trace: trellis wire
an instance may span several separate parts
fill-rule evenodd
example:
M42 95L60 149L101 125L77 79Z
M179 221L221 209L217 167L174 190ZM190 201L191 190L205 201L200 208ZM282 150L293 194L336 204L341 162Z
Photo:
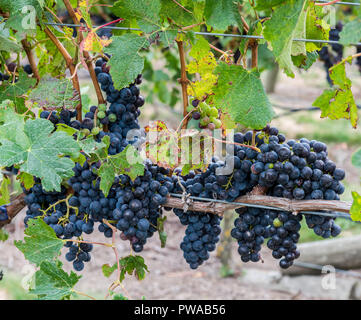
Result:
M239 202L233 202L222 200L208 198L204 198L193 196L189 196L188 198L193 200L207 202L212 202L228 204L234 204L246 207L252 207L256 208L274 210L281 211L285 211L292 212L281 208L270 206L256 204L252 204ZM342 212L332 211L334 212L314 211L299 211L299 213L315 215L330 217L347 219L357 223L361 223L361 222L353 221L350 216L350 215ZM181 194L169 193L173 197L183 198Z
M337 2L333 4L340 5L345 5L356 6L360 6L360 3L348 2ZM327 3L331 1L329 0L318 0L315 2L320 3Z
M240 38L253 39L264 40L264 37L262 36L243 35L237 34L212 33L207 32L194 32L194 34L210 36L236 37ZM300 42L301 42L323 43L328 44L341 44L339 41L331 40L312 39L294 38L293 41ZM111 26L107 26L102 29L123 30L136 31L140 31L142 30L138 28L118 27ZM77 24L73 24L53 23L43 23L46 25L59 26L76 27L80 27L83 25ZM349 45L357 46L361 46L361 42L356 42L358 43L353 43ZM92 26L95 28L102 27L100 26Z
M282 113L275 116L273 119L282 118L280 117L286 116L292 114L296 112L309 111L316 111L321 109L317 107L308 107L302 108L304 107L294 108L290 108L283 106L275 104L272 104L274 108L284 110L286 111ZM361 110L361 106L359 105L357 105L357 107L360 111Z
M250 207L282 211L288 211L283 209L275 207L253 204L249 204L238 202L230 202L216 199L204 198L191 196L188 198L195 200L209 202L215 202L228 204L231 203L243 206ZM347 219L353 221L350 217L350 215L340 212L326 212L304 211L299 212L301 213L310 214L338 218L342 218ZM241 38L258 39L262 40L265 37L257 36L246 35L232 34L216 33L200 32L194 32L195 34L211 36L237 37ZM293 41L305 42L324 43L335 44L339 44L339 41L327 40L294 38ZM141 29L137 28L107 26L103 29L120 30L141 31ZM83 25L77 24L55 23L43 23L46 25L59 26L76 27L80 27ZM337 2L339 4L360 5L360 3ZM171 196L178 197L182 197L182 195L176 194L171 194ZM351 45L361 46L361 42L359 42ZM101 27L99 26L94 26L94 28ZM317 1L320 2L328 2L326 1Z
M310 269L319 270L323 271L324 266L316 264L306 262L298 261L294 261L294 266ZM344 275L359 278L361 278L361 274L356 272L334 268L335 272L335 273L339 273Z

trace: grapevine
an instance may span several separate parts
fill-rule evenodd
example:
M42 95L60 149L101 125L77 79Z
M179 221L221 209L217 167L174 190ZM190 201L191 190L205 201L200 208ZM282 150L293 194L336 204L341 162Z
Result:
M138 0L111 2L99 7L91 1L79 1L74 8L69 0L37 2L24 0L24 5L32 5L36 13L34 29L15 22L14 17L25 18L24 13L11 1L0 2L1 27L0 64L0 155L1 179L0 228L11 222L23 207L27 208L24 218L25 236L13 243L36 268L33 286L29 291L41 299L67 299L80 295L91 297L74 289L81 272L87 272L86 263L92 260L94 245L113 250L115 262L106 261L101 270L109 278L116 270L116 279L110 285L105 298L114 297L127 274L142 281L149 270L141 254L149 241L157 232L162 247L166 246L166 218L173 213L185 229L179 252L191 269L205 268L220 240L223 213L227 208L235 209L236 216L230 236L236 243L241 262L263 263L261 247L267 247L282 269L290 268L301 255L298 246L302 220L316 235L326 239L339 236L342 230L333 217L323 215L324 211L342 211L356 221L361 219L361 195L352 191L353 205L343 202L345 171L329 158L327 145L315 139L289 139L271 123L275 113L261 81L261 45L267 44L275 62L292 79L300 69L308 70L319 57L324 63L330 86L312 104L321 110L321 118L348 119L353 128L357 128L358 112L345 64L361 61L360 46L356 47L356 54L344 58L345 47L358 42L353 31L361 22L361 17L332 26L327 23L323 8L340 2L318 3L308 0L286 1L251 1L246 7L239 1L155 1L151 3ZM179 124L173 129L161 119L143 126L142 118L156 98L165 105L182 105ZM96 103L83 90L80 69L88 73ZM13 175L20 184L22 193L15 196L9 191L10 179ZM152 64L152 54L161 54L167 70L156 69ZM75 271L65 272L58 257L61 253ZM130 250L129 256L120 257L117 248L118 241ZM236 39L226 43L216 38L219 31ZM359 149L352 158L354 166L361 167ZM319 42L299 41L302 36L319 37ZM93 241L95 231L104 235L104 242ZM57 278L48 274L61 275L67 285L60 287ZM304 204L316 212L293 208ZM50 16L60 24L48 23ZM247 198L249 206L238 203ZM153 90L149 90L148 82L152 82Z

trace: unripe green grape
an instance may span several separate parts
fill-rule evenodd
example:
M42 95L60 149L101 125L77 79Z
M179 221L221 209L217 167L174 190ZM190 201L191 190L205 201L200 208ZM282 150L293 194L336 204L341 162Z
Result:
M210 122L215 123L215 121L218 119L214 117L210 117Z
M98 106L98 110L101 111L105 112L107 109L107 105L105 104L101 104Z
M98 135L100 131L100 128L96 127L94 127L91 132L93 135Z
M207 126L210 121L209 117L205 117L200 120L200 125L203 126Z
M218 109L214 107L213 106L210 110L210 117L214 117L217 118L218 116Z
M279 227L280 227L284 224L277 218L273 221L273 225L278 228Z
M117 116L115 114L111 113L111 115L110 113L108 117L110 122L115 122L117 120Z
M219 119L215 119L214 123L216 128L217 129L221 128L222 124L221 120Z
M82 133L87 136L90 134L90 130L85 128L81 130Z
M210 111L210 107L205 103L204 102L200 104L200 108L202 112L206 113L208 115Z
M106 115L104 111L98 111L97 116L98 119L102 119L105 118Z

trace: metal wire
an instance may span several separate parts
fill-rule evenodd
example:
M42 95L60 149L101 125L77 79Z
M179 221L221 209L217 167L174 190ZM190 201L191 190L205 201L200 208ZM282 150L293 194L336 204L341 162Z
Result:
M306 262L298 261L294 261L294 266L310 269L319 270L323 270L323 268L324 266L316 264ZM335 272L338 273L348 276L359 278L361 278L361 273L335 268Z
M356 6L360 6L360 3L346 2L337 2L334 4L339 5L345 5ZM331 1L329 0L318 0L315 2L320 3L327 3Z
M317 107L308 107L302 108L304 107L296 108L291 108L275 104L273 104L273 107L276 109L285 110L284 112L277 115L272 119L275 119L280 118L285 116L290 115L297 112L308 111L317 111L321 109ZM361 106L359 105L357 105L357 107L360 111L361 110Z
M206 202L212 202L228 204L234 204L246 207L252 207L256 208L274 210L281 211L285 211L292 212L281 208L270 206L261 205L238 202L233 202L222 200L208 198L204 198L193 196L189 196L189 199ZM357 223L361 223L361 222L353 221L348 213L333 211L334 212L316 211L299 211L299 213L315 215L330 217L347 219ZM180 194L170 193L171 196L180 198L183 196Z
M243 35L237 34L212 33L206 32L194 32L194 34L212 36L233 37L237 38L256 39L260 40L264 40L264 37L262 36ZM293 41L300 42L322 43L327 44L341 44L339 41L331 40L312 39L294 38ZM117 27L111 26L107 26L102 28L105 29L118 30L141 31L141 29L137 28ZM75 24L52 23L43 23L46 25L59 26L76 27L80 27L83 25ZM358 43L353 43L349 45L357 46L361 46L361 42L356 42ZM94 28L101 27L99 26L94 26Z

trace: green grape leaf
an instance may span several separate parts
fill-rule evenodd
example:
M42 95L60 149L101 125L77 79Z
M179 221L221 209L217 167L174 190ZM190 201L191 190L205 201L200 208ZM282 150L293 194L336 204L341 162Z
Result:
M294 65L305 70L307 70L312 66L314 62L316 62L319 56L316 50L313 52L307 52L306 58L304 55L292 56L292 60Z
M144 37L139 36L135 34L125 34L125 35L114 37L112 42L109 46L105 48L105 52L112 55L108 63L111 68L110 73L114 82L114 87L119 90L122 88L127 86L134 81L138 74L142 73L144 66L144 58L139 55L139 51L143 48L147 48L149 45L149 41Z
M2 229L0 229L0 241L4 242L8 240L9 236L8 232L6 230Z
M242 4L242 0L231 1L229 0L206 0L204 11L204 14L207 24L211 26L217 30L225 30L228 26L232 25L237 24L237 20L239 15L238 6L240 4Z
M42 220L40 219L28 219L28 227L24 230L25 234L24 241L14 241L15 246L22 252L27 260L32 263L39 265L44 261L48 260L52 260L58 256L63 246L63 241L56 236L55 231Z
M26 190L28 190L34 186L35 182L34 177L31 175L25 172L21 172L19 176L19 178L21 182L24 186Z
M40 83L38 85L29 95L29 100L34 103L35 103L41 108L49 110L53 110L62 108L69 109L74 109L79 104L80 100L80 94L73 87L71 80L67 79L59 79L48 77L46 77L41 79Z
M262 10L269 9L273 7L275 7L282 4L283 3L287 2L289 0L258 0L255 9L258 10Z
M177 25L184 26L191 25L197 22L197 21L192 11L193 9L193 4L192 2L188 2L183 8L178 5L172 0L162 0L161 3L161 10L160 14L163 16L167 17L174 21Z
M40 268L35 274L35 288L30 290L30 293L38 295L39 300L58 300L69 299L74 293L74 287L77 283L81 277L72 271L68 274L62 269L62 265L59 261L53 262L45 261L40 264Z
M102 267L102 271L104 276L108 278L113 274L116 269L117 271L117 263L116 263L112 266L111 266L108 264L104 264Z
M221 63L216 69L215 72L219 74L218 83L217 87L214 90L214 103L230 115L233 120L246 126L255 129L260 129L264 128L266 124L270 122L274 115L274 112L271 104L266 94L258 73L256 70L248 71L237 65L229 65L225 63Z
M306 23L306 0L291 0L286 3L276 8L272 15L271 19L265 22L264 37L270 43L272 50L279 65L289 77L294 77L294 74L292 70L292 64L291 55L306 54L305 43L303 42L293 42L292 39L305 33Z
M119 281L122 282L125 278L125 274L133 275L139 280L143 280L145 277L147 271L148 273L148 268L144 261L143 257L136 255L137 256L130 255L128 256L123 258L119 260L119 263L121 268L121 272Z
M105 196L107 196L116 176L123 174L128 175L133 181L136 177L144 175L145 168L143 162L143 160L136 149L132 145L128 145L121 153L114 155L109 156L105 159L108 161L102 163L102 164L98 171L98 174L101 179L100 182L100 188L103 192Z
M8 140L15 141L19 144L23 145L25 148L25 144L21 143L27 138L23 131L24 129L24 118L15 111L15 106L14 102L9 100L4 100L0 105L0 123L3 125L0 125L0 137L6 136Z
M353 154L351 159L352 163L353 166L361 168L361 148L359 149L354 153Z
M329 69L330 77L334 85L333 89L327 89L314 101L313 106L317 107L321 109L321 117L327 117L331 119L339 119L344 118L350 120L353 127L356 128L358 119L358 110L351 90L352 82L346 75L345 66L346 62L352 63L352 56L343 60Z
M175 29L166 29L163 31L159 32L156 34L159 39L163 44L166 47L170 47L172 44L173 46L174 41L176 38L178 34L178 31Z
M90 161L91 163L98 162L99 160L103 161L104 160L108 157L108 149L110 145L110 137L108 136L104 136L101 141L101 143L106 147L96 148L90 155Z
M0 33L0 51L6 51L11 53L14 52L18 52L22 49L21 46L2 35Z
M11 135L0 136L0 166L4 166L19 165L20 171L33 175L41 179L43 187L47 191L60 191L62 180L70 177L74 175L72 168L74 167L74 161L64 156L70 156L74 158L79 157L80 147L78 143L70 136L63 132L58 131L54 132L54 126L49 120L43 119L30 120L24 123L20 121L12 126L18 126L18 131L15 136ZM0 134L3 130L0 125Z
M8 178L4 176L3 176L1 181L0 190L0 206L5 205L10 203L10 196L9 187L11 183L11 180Z
M312 39L329 40L329 35L330 25L326 23L325 14L321 6L316 6L313 2L309 2L309 6L307 14L306 23L306 39ZM306 42L306 49L308 52L312 51L319 50L327 44L324 43Z
M339 35L340 37L339 42L345 46L347 46L354 43L358 43L360 41L361 37L361 20L360 18L356 18L356 19L347 23L343 26L342 30Z
M351 218L354 221L361 221L361 195L360 195L356 192L354 191L352 192L353 202L350 210Z
M116 294L112 296L112 300L121 300L126 301L124 300L129 300L129 299L121 294Z
M113 6L113 12L119 16L127 20L130 19L136 19L138 24L142 31L146 33L150 33L157 29L160 30L161 26L159 20L160 20L161 0L121 0L116 2Z
M107 162L106 162L101 165L101 166L98 171L98 176L101 178L100 183L100 190L102 190L105 196L106 197L107 197L110 189L114 181L116 175L114 166L111 164Z
M13 82L9 81L0 86L0 101L7 100L11 100L14 102L18 112L20 112L19 107L23 104L24 99L18 99L23 97L36 83L36 79L30 77L23 71L19 69L19 78L17 82Z
M0 7L1 11L5 12L9 12L10 16L6 22L6 27L11 28L17 31L16 37L21 38L24 34L31 33L35 32L36 28L36 18L41 18L42 9L45 5L44 1L34 0L15 0L17 1L0 0Z

